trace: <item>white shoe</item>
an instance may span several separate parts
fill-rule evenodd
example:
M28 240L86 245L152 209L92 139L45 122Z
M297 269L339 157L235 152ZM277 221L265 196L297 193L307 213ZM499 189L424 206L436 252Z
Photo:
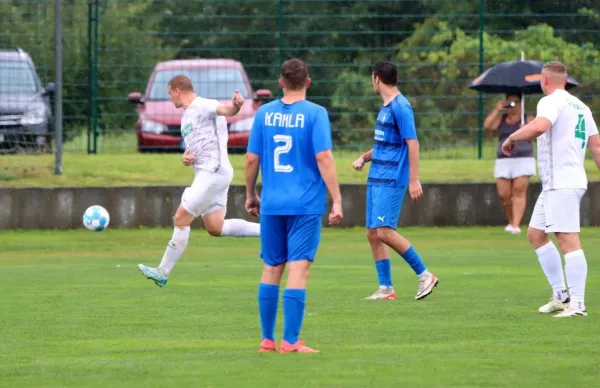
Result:
M560 313L553 316L556 318L573 317L582 316L586 316L588 315L587 311L583 305L584 304L578 304L582 307L574 307L570 306Z
M538 311L541 313L549 314L558 311L563 311L568 308L569 303L569 299L567 298L564 302L555 297L557 296L552 296L547 304L544 305L540 307Z
M380 286L380 287L375 293L370 296L366 298L363 299L365 300L395 300L396 298L396 294L394 288L391 286Z
M418 290L414 300L420 300L425 298L433 292L433 288L437 286L439 282L438 278L433 274L429 274L425 279L419 281Z
M517 227L514 227L510 224L506 226L504 230L509 233L516 235L521 233L521 229Z

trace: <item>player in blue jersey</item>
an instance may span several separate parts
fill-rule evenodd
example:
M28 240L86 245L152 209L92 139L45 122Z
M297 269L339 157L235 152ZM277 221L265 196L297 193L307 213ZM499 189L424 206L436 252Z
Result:
M396 229L407 186L411 198L416 201L422 194L422 188L419 179L419 147L412 108L410 103L397 88L398 75L397 68L390 61L381 61L375 65L372 74L372 88L383 98L383 104L377 117L373 148L358 158L352 165L357 170L362 170L365 164L370 161L371 165L367 182L367 198L366 219L367 237L371 247L380 285L379 289L366 300L397 299L391 278L390 247L403 257L418 277L419 283L415 299L420 300L428 296L439 283L438 278L428 271L419 255L408 240L398 234Z
M333 204L329 219L329 225L338 224L343 218L341 196L332 151L331 129L327 111L322 107L306 100L306 89L311 85L307 65L299 60L293 59L283 63L279 85L284 91L283 98L264 105L257 112L250 135L246 160L246 184L247 192L246 209L249 214L260 217L261 255L264 267L258 291L258 302L262 333L261 352L277 351L274 334L281 279L286 265L288 269L288 279L283 295L284 327L280 353L295 352L310 353L318 351L306 346L299 338L305 310L306 286L310 266L314 259L320 240L322 217L326 210L326 187L332 198ZM259 168L262 175L261 200L256 193L256 184Z

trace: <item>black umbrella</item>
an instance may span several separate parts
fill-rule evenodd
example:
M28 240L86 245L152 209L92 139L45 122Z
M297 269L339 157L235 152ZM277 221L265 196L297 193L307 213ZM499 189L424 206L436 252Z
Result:
M487 93L500 93L531 94L542 93L540 82L540 74L542 70L543 63L539 61L529 60L523 60L521 61L512 61L499 63L486 71L478 77L469 83L468 88ZM580 85L579 83L569 76L567 80L566 90Z

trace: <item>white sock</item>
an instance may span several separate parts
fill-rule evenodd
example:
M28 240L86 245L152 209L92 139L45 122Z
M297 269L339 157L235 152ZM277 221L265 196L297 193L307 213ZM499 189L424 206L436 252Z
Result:
M538 260L546 276L555 296L562 301L566 300L568 296L566 293L566 286L563 274L562 265L560 254L553 242L551 241L536 250L535 251L538 257Z
M429 276L432 274L426 269L426 270L422 272L422 273L418 275L418 280L420 281L424 280Z
M248 237L256 237L260 236L260 224L248 222L244 220L240 219L229 219L224 221L223 228L222 226L221 236Z
M189 239L190 231L190 226L186 227L175 227L173 235L167 246L159 267L165 274L168 277L171 271L185 250Z
M565 270L568 283L571 289L570 296L571 294L571 306L579 308L584 308L584 301L585 289L587 274L587 262L583 251L582 249L565 254Z

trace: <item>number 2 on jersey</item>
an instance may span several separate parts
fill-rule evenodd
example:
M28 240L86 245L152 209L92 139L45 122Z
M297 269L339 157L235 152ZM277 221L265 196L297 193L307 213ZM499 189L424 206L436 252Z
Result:
M280 162L280 156L283 154L287 154L292 148L292 136L286 135L274 135L273 140L277 143L284 143L283 145L277 146L274 150L274 168L275 172L280 172L289 173L293 171L293 166L289 165L282 165Z
M582 150L585 146L587 138L586 135L586 130L585 119L583 114L578 114L578 122L575 128L575 137L582 140Z

